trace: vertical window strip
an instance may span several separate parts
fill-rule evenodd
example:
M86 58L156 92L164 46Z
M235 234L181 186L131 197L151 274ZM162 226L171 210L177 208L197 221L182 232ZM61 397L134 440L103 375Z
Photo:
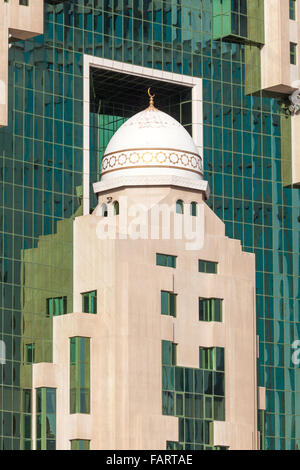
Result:
M292 65L296 65L297 63L297 44L291 42L290 45L290 62Z
M74 337L70 339L70 414L78 413L82 413L86 414L90 413L90 338L82 337Z
M289 0L289 19L292 20L296 20L296 0Z
M176 317L176 307L177 301L176 303L177 294L170 292L165 291L161 291L161 314L163 315L167 315L171 316Z
M190 215L193 216L197 216L197 204L196 202L192 202L190 206Z
M56 388L49 388L44 387L36 389L36 450L56 450Z
M162 343L162 364L165 365L170 365L175 366L177 362L177 344L169 341L163 340Z
M119 215L119 202L117 201L115 201L113 205L114 211L114 215Z
M176 213L179 214L184 214L184 204L182 200L177 200L176 203Z
M25 363L27 364L31 364L35 362L35 343L29 343L25 345Z

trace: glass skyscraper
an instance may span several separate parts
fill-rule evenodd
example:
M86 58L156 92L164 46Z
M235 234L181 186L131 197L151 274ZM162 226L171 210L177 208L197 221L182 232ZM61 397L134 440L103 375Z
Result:
M1 272L0 338L6 346L6 362L0 366L0 449L30 449L32 445L32 411L31 374L32 362L52 362L52 336L51 317L72 312L72 219L84 211L84 179L87 175L92 183L98 180L103 152L110 138L123 122L146 105L145 89L152 85L161 107L175 117L192 133L192 97L188 87L126 75L121 71L101 71L91 68L90 89L89 165L84 168L84 59L85 55L203 79L203 154L205 179L209 182L211 194L208 204L225 223L227 236L241 240L243 250L256 254L256 290L257 332L259 344L258 385L266 388L266 410L259 411L258 426L261 449L300 449L300 368L292 360L294 341L300 340L299 279L299 181L295 184L291 170L293 160L292 119L287 92L260 86L263 73L263 58L260 53L265 41L264 0L221 1L217 0L44 0L44 33L34 38L10 42L8 80L8 125L0 129L1 191ZM37 412L49 416L50 432L41 417L38 441L49 441L49 448L55 448L55 397L51 388L39 388ZM41 321L42 300L47 297L46 317ZM85 448L84 440L72 443L74 448ZM42 259L34 249L42 246L45 250ZM89 210L96 205L91 193Z

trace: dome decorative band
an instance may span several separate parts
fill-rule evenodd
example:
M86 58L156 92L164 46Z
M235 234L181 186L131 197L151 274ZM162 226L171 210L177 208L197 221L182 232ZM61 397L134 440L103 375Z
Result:
M120 169L127 169L139 167L163 167L186 170L196 172L202 175L202 159L199 155L188 152L184 152L179 150L167 149L140 149L136 150L125 150L105 155L102 160L101 174L103 175L108 172Z

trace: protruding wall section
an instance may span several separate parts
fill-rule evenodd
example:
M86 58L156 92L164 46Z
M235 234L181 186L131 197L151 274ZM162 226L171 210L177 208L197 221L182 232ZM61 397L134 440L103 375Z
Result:
M245 94L253 94L263 92L280 96L285 100L300 88L300 2L287 0L240 0L236 2L216 0L213 4L213 29L214 39L218 39L245 44ZM300 130L300 117L297 108L290 117L283 116L281 137L282 153L282 176L285 186L300 187L300 144L299 140ZM295 98L290 104L299 106L299 99Z
M0 127L7 126L8 122L8 55L9 41L16 40L22 40L30 38L43 33L43 20L44 0L28 0L28 5L22 5L20 0L9 0L9 2L2 1L0 5L0 58L1 62L0 73Z
M33 388L57 388L56 444L58 449L69 449L73 440L89 440L91 449L166 449L169 444L185 447L191 438L180 431L182 419L195 421L209 431L205 442L197 444L196 435L190 443L194 448L202 445L208 448L257 449L256 331L255 308L255 269L254 256L241 250L240 242L226 238L223 224L204 202L204 191L184 188L151 186L146 190L142 187L120 187L99 193L99 207L106 201L109 216L98 215L97 208L93 214L76 218L74 224L74 313L53 317L53 364L34 364L33 369ZM204 243L201 249L187 250L186 245L191 239L164 239L132 239L129 230L136 217L132 215L137 201L149 223L148 234L155 228L156 221L151 221L150 213L154 206L175 207L178 200L183 200L188 218L196 219L188 210L192 201L197 204L197 213L204 225ZM187 402L183 417L170 408L165 408L163 400L165 386L175 398L171 377L162 376L162 340L177 344L176 369L185 370L187 374L197 371L205 377L200 394L207 407L216 394L220 402L223 392L225 399L224 421L220 421L205 408L190 416ZM90 413L70 413L70 353L69 340L74 337L90 338ZM212 321L199 320L199 298L222 298L222 318ZM199 347L224 349L225 372L200 364ZM176 316L162 314L161 291L176 293ZM82 294L97 290L97 313L82 313ZM165 253L176 257L176 264L169 267L157 264L157 253ZM116 223L116 239L103 238L102 226L109 221ZM199 272L199 260L218 263L215 272ZM192 401L188 388L193 386L186 381L186 390L179 394ZM120 200L119 215L114 214L113 203ZM128 215L126 227L122 226L125 209ZM224 373L223 385L214 380ZM205 381L212 380L213 391ZM37 417L33 414L33 430Z

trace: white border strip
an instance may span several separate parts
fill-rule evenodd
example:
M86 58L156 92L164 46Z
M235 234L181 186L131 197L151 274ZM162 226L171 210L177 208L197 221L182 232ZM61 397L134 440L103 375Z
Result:
M84 55L84 60L83 101L84 124L83 133L83 215L89 214L90 206L90 199L89 194L90 188L90 144L89 140L90 126L90 68L100 68L117 72L120 72L145 78L158 80L185 86L192 88L192 127L193 139L200 154L203 158L203 123L202 112L203 108L202 103L202 79L193 77L134 65L92 56L88 55Z

